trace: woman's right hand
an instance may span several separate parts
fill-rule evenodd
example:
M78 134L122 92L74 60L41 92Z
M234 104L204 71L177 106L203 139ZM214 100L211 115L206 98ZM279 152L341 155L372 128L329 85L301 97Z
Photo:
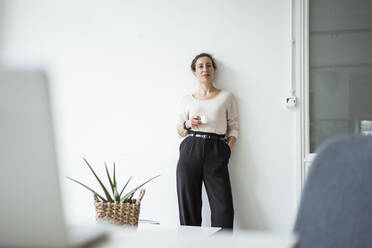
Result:
M186 127L188 128L192 128L197 127L200 123L201 125L201 120L200 116L192 116L192 118L186 121Z

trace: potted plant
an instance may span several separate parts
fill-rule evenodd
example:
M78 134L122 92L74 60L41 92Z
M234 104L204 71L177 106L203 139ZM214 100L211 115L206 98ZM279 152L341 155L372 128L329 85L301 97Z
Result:
M115 162L113 165L113 175L111 176L105 162L105 167L112 195L107 189L94 171L91 166L85 158L83 159L99 183L105 195L105 198L89 187L82 183L70 177L67 178L81 185L93 193L94 195L96 214L96 220L99 221L108 221L108 222L120 225L132 225L134 226L138 224L138 220L140 209L140 204L146 190L142 189L138 198L139 199L133 199L134 194L143 186L160 175L158 175L149 179L140 185L136 187L130 191L124 194L124 191L132 178L132 177L129 178L119 193L117 179L116 181Z

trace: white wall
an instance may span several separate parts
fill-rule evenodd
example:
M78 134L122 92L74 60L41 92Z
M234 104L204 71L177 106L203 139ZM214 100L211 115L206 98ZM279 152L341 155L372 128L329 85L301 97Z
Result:
M134 1L87 1L44 1L40 0L24 1L5 1L4 29L2 45L2 63L13 66L46 68L51 81L62 176L69 175L97 188L96 182L82 162L84 155L103 176L103 161L118 163L117 172L123 183L130 175L134 175L133 186L156 174L162 176L148 185L141 210L141 218L158 220L164 224L178 224L178 216L175 177L179 141L175 128L179 100L184 95L197 89L197 83L189 69L190 62L197 53L206 51L215 55L219 67L216 86L230 90L237 98L241 119L241 133L239 141L233 151L229 166L233 190L237 228L283 231L291 230L296 209L295 126L295 112L286 110L283 103L289 91L289 0L277 0L161 1L142 0ZM61 176L67 217L70 222L94 222L93 196L79 186ZM204 219L209 219L209 210L204 210Z

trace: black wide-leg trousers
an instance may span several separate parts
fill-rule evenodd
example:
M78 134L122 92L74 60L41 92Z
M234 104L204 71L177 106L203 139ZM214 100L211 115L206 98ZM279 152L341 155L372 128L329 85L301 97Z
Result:
M202 221L201 213L202 205L202 182L204 182L211 210L211 223L212 227L220 227L228 229L233 229L233 224L234 212L232 195L228 167L228 163L231 153L229 146L225 141L218 139L212 139L189 136L183 140L180 146L180 155L177 167L177 190L179 209L180 224L185 225L200 226Z

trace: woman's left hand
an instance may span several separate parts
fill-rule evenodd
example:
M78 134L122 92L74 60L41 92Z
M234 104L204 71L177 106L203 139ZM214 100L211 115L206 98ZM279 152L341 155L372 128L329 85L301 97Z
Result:
M230 148L230 150L232 150L236 141L236 138L234 136L230 136L229 138L228 136L228 144Z

